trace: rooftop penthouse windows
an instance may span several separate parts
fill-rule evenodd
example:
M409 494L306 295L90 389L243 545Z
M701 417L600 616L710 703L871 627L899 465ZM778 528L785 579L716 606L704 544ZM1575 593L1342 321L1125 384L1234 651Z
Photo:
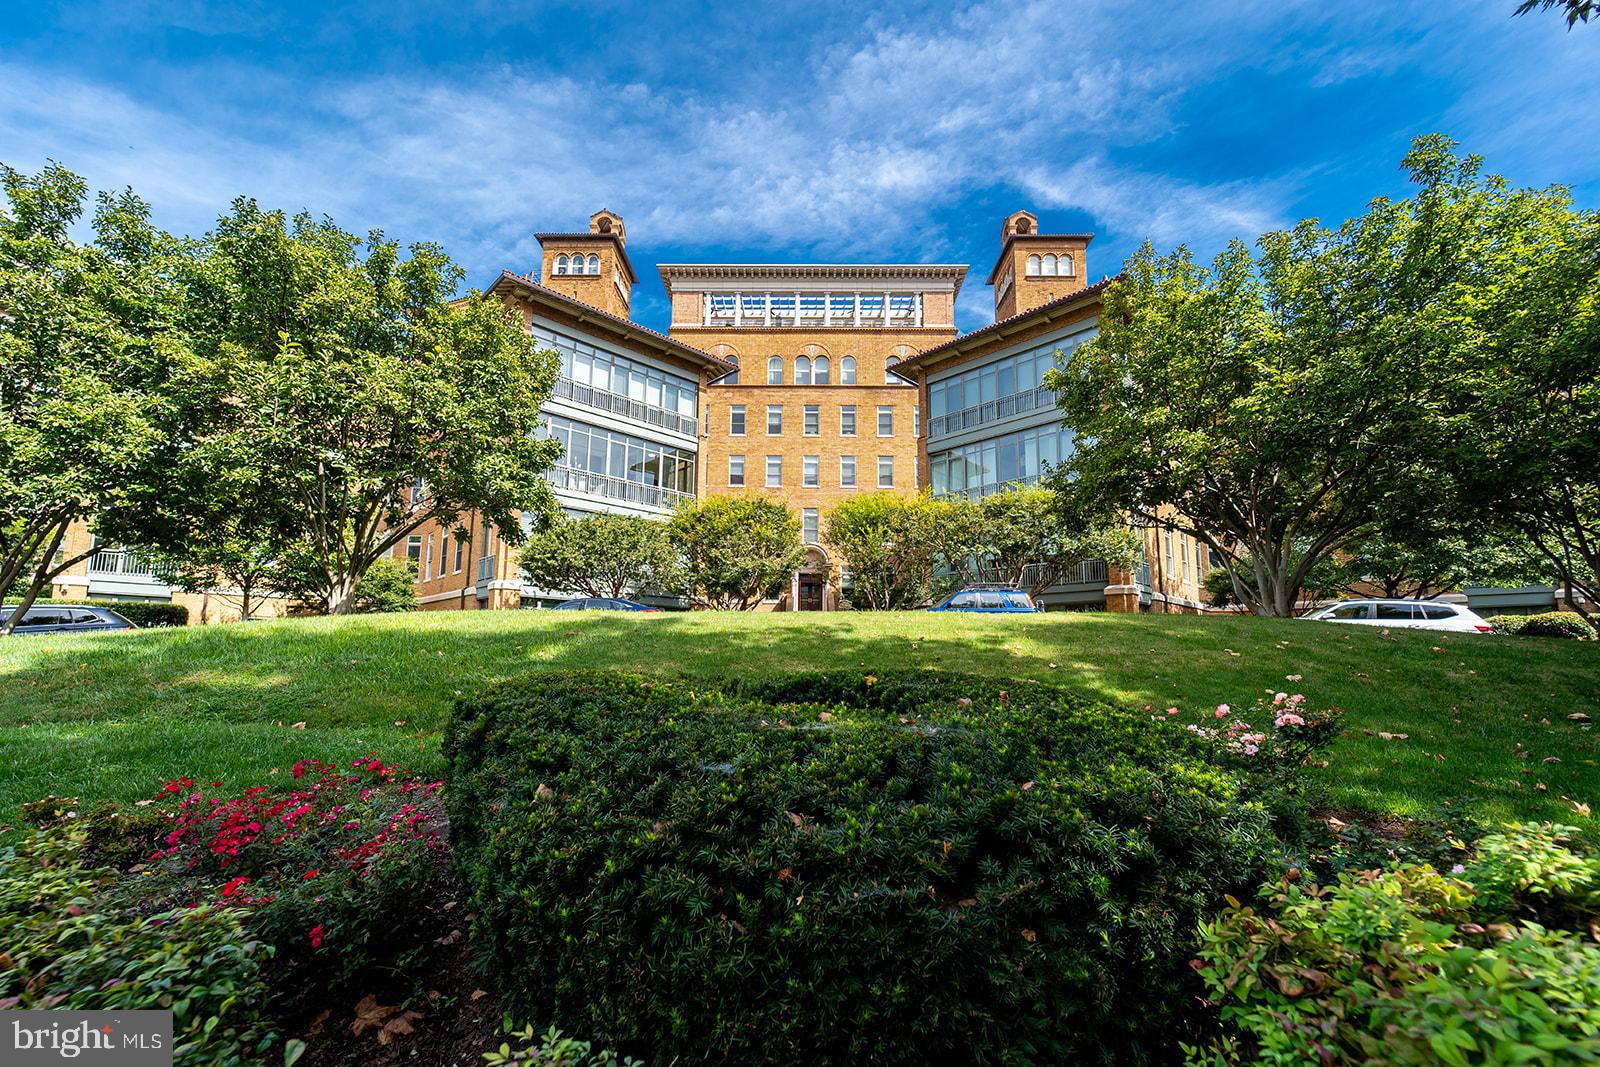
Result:
M703 326L769 327L918 328L924 325L923 293L917 292L846 292L830 291L764 292L719 292L703 294Z
M1053 254L1039 255L1028 255L1026 263L1026 274L1030 277L1049 277L1056 276L1071 277L1075 276L1074 259L1068 254L1057 255Z
M575 253L571 255L562 254L557 256L554 267L554 275L600 275L600 257L595 254L585 255Z

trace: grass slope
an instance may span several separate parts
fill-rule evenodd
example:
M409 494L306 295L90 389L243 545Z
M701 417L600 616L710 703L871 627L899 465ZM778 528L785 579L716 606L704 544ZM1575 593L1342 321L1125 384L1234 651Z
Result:
M922 614L746 615L704 613L639 616L528 613L444 613L305 620L66 638L16 638L0 642L0 825L12 820L16 805L47 793L128 800L143 797L169 776L256 782L298 758L376 753L427 773L439 770L439 735L455 695L530 669L611 666L681 677L833 667L924 667L1049 680L1122 706L1207 713L1219 702L1248 710L1258 695L1282 688L1349 710L1349 729L1320 773L1336 806L1417 815L1443 801L1461 799L1483 816L1556 818L1591 826L1572 801L1600 806L1600 735L1568 715L1584 712L1600 723L1600 644L1480 637L1248 618L1073 614L997 617Z

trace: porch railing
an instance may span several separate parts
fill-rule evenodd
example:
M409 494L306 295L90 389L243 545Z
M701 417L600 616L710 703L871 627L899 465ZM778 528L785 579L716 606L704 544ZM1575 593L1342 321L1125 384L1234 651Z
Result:
M982 403L929 419L927 434L930 438L961 431L1054 405L1055 395L1041 386Z
M647 506L667 509L692 498L690 493L609 476L564 465L555 465L546 476L556 488Z
M696 435L697 429L696 419L673 410L654 405L603 389L579 383L569 378L558 378L553 391L554 395L581 405L620 416L633 421L674 431L692 437Z

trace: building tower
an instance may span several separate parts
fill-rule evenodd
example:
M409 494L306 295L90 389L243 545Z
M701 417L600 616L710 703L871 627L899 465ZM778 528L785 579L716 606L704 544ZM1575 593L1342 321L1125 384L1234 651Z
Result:
M535 234L542 248L541 285L624 319L630 317L631 289L638 281L625 250L625 231L622 218L609 210L601 210L590 217L588 232Z
M1040 234L1036 215L1023 209L1007 217L1002 224L1002 248L986 283L994 287L996 321L1015 316L1079 291L1086 286L1086 248L1093 234Z

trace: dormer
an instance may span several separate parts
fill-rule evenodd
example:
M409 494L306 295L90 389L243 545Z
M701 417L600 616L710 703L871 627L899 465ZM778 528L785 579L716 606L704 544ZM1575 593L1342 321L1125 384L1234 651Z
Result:
M1083 289L1087 273L1086 250L1093 234L1041 234L1036 215L1023 209L1007 217L1002 224L1002 248L986 283L994 287L996 321L1020 314Z
M630 317L631 291L637 280L625 250L625 232L622 217L604 209L590 216L588 232L536 233L542 249L540 284L622 318Z

